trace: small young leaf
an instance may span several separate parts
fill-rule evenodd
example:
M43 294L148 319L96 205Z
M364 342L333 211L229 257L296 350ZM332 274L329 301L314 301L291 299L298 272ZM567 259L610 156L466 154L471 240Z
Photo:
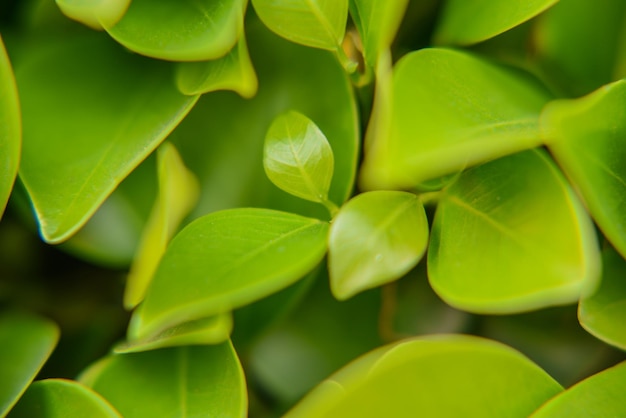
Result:
M287 213L263 209L233 209L210 214L198 219L187 226L172 240L163 257L140 310L133 315L137 338L149 338L175 325L225 312L262 298L291 284L313 269L322 259L325 254L328 229L328 223Z
M290 111L275 118L267 133L265 140L263 161L266 174L273 183L284 191L301 198L311 201L328 204L328 194L334 170L334 159L332 150L328 141L323 133L314 122L300 113L294 111Z
M256 94L258 87L258 80L249 55L246 40L242 34L236 46L232 48L228 54L215 60L199 62L182 62L177 65L176 84L181 92L188 95L202 94L218 90L231 90L236 92L244 98L251 98Z
M441 335L415 338L376 349L353 362L319 385L288 413L285 418L395 417L399 418L420 416L448 418L467 417L526 417L547 400L562 391L562 387L545 372L520 353L502 344L476 337L456 335Z
M1 36L0 38L0 156L0 219L1 219L15 180L17 174L21 150L21 125L18 95L11 65L8 57Z
M81 381L92 388L106 399L126 418L183 417L197 416L242 417L247 416L247 394L244 374L232 344L228 342L217 346L195 346L171 348L119 355L110 356L96 363L81 376Z
M127 10L132 0L56 0L57 5L67 17L80 22L94 29L101 29L105 26L113 26L120 20Z
M108 33L117 41L132 51L154 58L177 61L194 61L215 59L223 56L234 47L243 30L243 19L247 0L180 0L176 1L166 0L133 0L124 17L113 26L104 26Z
M361 176L363 184L367 189L392 188L410 188L430 179L457 172L469 166L522 150L532 148L542 143L538 119L541 110L550 97L544 88L526 74L496 64L468 53L444 49L423 49L406 55L399 61L394 70L390 104L389 132L379 136L378 143L368 149Z
M626 132L626 80L620 80L580 99L555 101L546 106L541 119L542 127L551 152L565 173L580 191L592 216L604 234L622 256L626 257L626 146L624 139Z
M563 177L546 154L539 150L532 150L503 158L466 171L443 193L434 220L428 257L428 274L433 289L450 305L470 312L487 313L512 313L574 302L595 289L600 273L600 262L594 228L583 207Z
M534 418L559 418L563 417L574 418L592 418L621 417L626 416L626 402L624 402L624 393L626 393L626 361L592 376L582 381L550 400L529 417Z
M603 274L600 286L592 296L580 300L578 314L581 325L590 333L600 339L623 350L626 350L626 306L626 280L624 280L624 271L626 271L626 262L613 249L605 249L603 253Z
M8 418L121 418L123 417L101 396L82 384L73 381L61 379L48 379L35 382L31 385L8 416Z
M428 224L423 206L416 195L404 192L386 191L378 191L358 195L343 206L331 224L329 239L329 270L331 287L334 295L341 300L346 299L361 291L396 280L413 268L425 252L428 239Z
M157 160L158 166L159 194L146 225L134 260L128 276L124 297L124 306L130 310L140 303L151 280L168 243L177 230L180 223L189 213L197 201L199 193L198 179L185 166L174 146L169 143L165 143L159 148Z
M559 0L509 0L505 1L497 0L446 0L438 26L434 37L437 44L469 45L488 39L508 30L534 17L555 4Z
M307 46L331 50L337 50L341 44L344 36L348 12L348 0L252 0L255 11L264 24L274 32L288 40Z
M0 346L2 350L0 376L0 416L5 416L33 380L55 347L59 338L59 330L56 324L42 318L20 314L4 314L0 319Z

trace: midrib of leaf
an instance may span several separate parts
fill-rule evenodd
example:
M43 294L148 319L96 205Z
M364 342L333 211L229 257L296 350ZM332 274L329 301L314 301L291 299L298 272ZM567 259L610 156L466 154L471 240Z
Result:
M623 179L609 167L603 162L583 148L573 144L572 149L579 151L575 154L586 159L594 165L595 165L612 177L619 183L626 188L626 181Z
M189 2L188 4L194 9L200 13L201 15L205 17L209 24L210 25L214 28L218 27L214 19L208 12L204 7L204 4L201 3L200 0L188 0Z
M287 123L286 127L287 133L289 140L290 149L297 163L298 168L308 187L319 200L319 201L323 201L325 198L325 196L317 190L317 188L308 173L304 168L304 166L300 160L299 156L299 152L294 148L293 139L290 129L289 125ZM300 149L305 145L303 140Z
M179 387L180 393L180 417L184 418L188 416L188 399L187 395L189 374L188 375L189 366L188 355L189 347L178 347L179 355L178 354L179 362L179 379L180 383Z
M330 37L333 43L337 46L337 41L334 36L333 29L329 21L325 18L323 14L319 8L315 0L306 0L306 1L317 20L319 21L324 29Z

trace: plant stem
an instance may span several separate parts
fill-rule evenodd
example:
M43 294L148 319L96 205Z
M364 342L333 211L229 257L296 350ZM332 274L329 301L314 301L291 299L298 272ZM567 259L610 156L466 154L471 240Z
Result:
M327 208L330 214L332 220L337 214L339 210L339 208L335 203L328 199L325 199L320 202Z

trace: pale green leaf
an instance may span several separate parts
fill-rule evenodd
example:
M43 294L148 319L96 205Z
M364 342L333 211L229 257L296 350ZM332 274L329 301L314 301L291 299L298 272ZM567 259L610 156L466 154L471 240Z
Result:
M89 32L79 37L51 39L37 48L31 48L24 52L16 69L16 77L22 103L24 136L22 160L19 175L29 194L40 225L41 234L46 241L56 243L65 240L82 226L115 188L170 132L193 106L197 98L181 95L173 84L170 65L129 54L102 34Z
M233 209L213 213L200 218L190 224L174 237L164 254L141 308L131 319L138 339L148 338L170 327L189 321L227 312L273 293L295 282L315 267L325 255L328 223L292 214L264 209Z
M554 101L547 106L542 115L542 127L551 152L565 173L576 186L585 201L589 211L604 234L622 255L626 257L626 146L623 139L626 133L626 79L604 87L589 95L579 99Z
M368 150L361 176L362 183L368 189L412 187L428 180L459 171L469 166L522 150L532 148L542 143L538 120L540 112L549 97L544 88L526 74L464 52L444 49L423 49L404 56L395 67L389 101L390 120L386 124L388 131L377 135L378 139Z
M231 90L236 92L244 98L251 98L256 94L258 87L258 80L250 58L245 37L242 33L236 46L231 49L225 56L214 60L198 62L182 62L178 64L176 74L176 83L180 91L188 95L202 94L218 90Z
M563 417L574 418L594 418L621 417L626 416L626 402L624 402L624 393L626 393L626 361L590 377L577 384L556 396L531 415L531 418L559 418Z
M128 309L132 309L143 300L147 288L169 241L176 232L180 224L193 208L198 199L199 191L198 179L186 168L175 147L169 143L165 143L159 148L157 156L159 188L159 194L143 232L139 246L128 275L124 297L124 306Z
M195 346L171 348L119 355L110 356L96 363L81 376L81 381L92 388L106 399L126 418L183 417L198 417L211 416L241 418L247 417L247 398L245 378L236 353L230 342L215 346Z
M505 1L497 0L446 0L434 37L436 44L468 45L486 40L510 29L534 17L554 5L559 0L509 0Z
M330 145L324 134L313 121L301 113L294 111L289 111L276 117L272 123L266 135L265 140L263 161L266 174L275 185L288 193L307 200L325 204L331 204L328 200L328 194L334 170L334 156Z
M87 387L77 382L61 379L48 379L35 382L31 385L9 415L9 418L117 418L122 417L105 399Z
M12 189L17 174L21 150L21 131L20 108L17 90L10 62L5 50L1 36L0 38L0 218L1 218Z
M378 191L360 194L343 206L331 224L329 239L329 270L331 287L334 295L341 300L346 299L357 293L398 279L415 266L425 252L428 240L428 222L422 205L418 197L412 193L389 191Z
M223 56L234 47L243 30L243 19L248 0L134 0L121 20L114 25L105 27L108 33L117 41L132 51L154 58L177 61L194 61L215 59Z
M58 6L67 17L80 22L95 29L101 29L105 26L112 26L120 20L129 7L131 0L55 0Z
M0 416L4 416L13 406L28 387L52 352L59 338L59 329L55 324L45 319L25 314L5 314L0 317L0 345L2 349L0 375Z
M626 269L626 262L613 249L605 249L603 253L603 274L600 286L594 294L580 301L578 315L580 323L588 332L607 343L626 350L626 304L626 278L623 273Z
M348 365L318 386L287 414L285 418L336 418L350 417L369 418L390 417L399 418L420 416L445 418L472 417L526 417L547 400L562 391L561 386L535 364L518 352L497 342L469 336L453 335L439 335L406 340L374 350Z
M600 261L594 228L583 207L559 171L545 153L539 150L532 150L503 158L466 171L443 193L435 216L428 256L428 274L433 289L448 303L463 310L482 313L511 313L576 302L581 297L595 290L600 273Z

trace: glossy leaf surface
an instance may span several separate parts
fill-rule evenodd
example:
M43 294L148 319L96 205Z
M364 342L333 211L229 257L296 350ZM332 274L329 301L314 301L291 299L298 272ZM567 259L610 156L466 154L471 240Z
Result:
M595 289L600 272L599 255L593 226L584 209L565 180L545 153L536 149L500 159L466 171L444 193L438 206L433 227L428 258L428 274L433 289L448 303L455 307L473 312L488 313L511 313L574 302Z
M129 7L132 0L56 0L56 3L66 16L82 23L95 29L102 29L103 26L112 26L120 20Z
M178 229L179 225L192 209L197 202L199 191L198 179L185 166L174 146L170 143L165 143L159 148L157 157L159 186L159 195L153 207L128 276L124 297L124 304L127 309L131 309L141 302L162 256L169 241Z
M325 255L328 223L287 213L263 209L233 209L210 214L196 220L183 229L171 242L164 255L143 303L142 309L133 318L136 335L140 338L145 338L177 324L229 311L259 299L283 288L301 278L318 264Z
M217 346L196 346L169 348L144 352L110 356L96 363L81 376L81 380L105 398L126 418L149 418L163 416L208 416L243 417L247 416L247 398L245 380L238 358L231 344L228 342Z
M626 350L626 311L626 268L626 263L621 256L611 249L605 249L603 253L603 276L599 287L594 294L580 301L578 314L580 323L591 334L604 341L621 349Z
M331 50L337 49L343 40L348 12L348 0L251 0L257 14L264 24L274 32L288 40L307 46Z
M5 50L2 38L0 38L0 217L1 219L10 194L17 174L21 149L21 127L18 94L10 62Z
M517 72L468 53L444 49L423 49L404 56L395 67L391 92L389 131L386 135L379 135L379 141L366 157L362 179L366 188L406 188L415 186L424 181L459 171L469 166L539 145L541 141L538 124L539 113L549 97L542 87L522 72Z
M108 402L99 395L83 385L73 381L61 379L47 379L35 382L31 385L9 415L10 418L121 418L121 416Z
M435 36L436 44L447 44L466 45L476 43L491 38L520 24L534 17L555 4L559 0L510 0L503 2L499 0L446 0Z
M604 234L622 255L626 256L626 147L623 140L626 130L626 81L622 80L604 87L591 94L580 99L554 101L547 106L542 116L542 126L551 152L565 173L580 191L592 216Z
M132 51L155 58L178 61L193 61L215 59L223 56L234 47L243 30L243 16L248 0L181 0L174 2L167 0L133 0L124 17L116 24L105 28L114 39Z
M102 34L86 33L71 39L61 38L39 49L31 48L15 70L22 103L24 132L23 155L19 175L29 193L39 221L42 236L48 242L57 243L66 239L82 226L128 173L134 169L169 133L191 108L197 98L180 94L171 81L171 69L169 65L129 54Z
M626 390L626 361L588 378L561 393L542 406L538 411L531 415L532 418L555 418L560 417L587 418L620 417L626 415L626 404L623 396Z
M202 94L218 90L231 90L236 92L244 98L251 98L256 94L258 87L258 80L250 58L245 37L243 33L237 44L224 56L215 60L196 62L183 62L178 64L176 75L176 83L180 91L189 95Z
M526 417L543 403L562 390L559 384L532 362L515 350L496 342L469 336L441 335L407 340L377 349L356 360L322 383L304 398L286 417L370 417L393 416L398 418L420 416L453 417Z
M59 338L59 330L56 324L38 317L20 314L4 314L0 319L0 347L2 347L2 367L0 371L0 416L4 416L19 399L50 355L56 345Z
M313 121L299 112L290 111L278 116L273 122L266 135L264 149L264 166L267 176L276 186L289 193L298 197L315 202L324 203L328 200L328 195L334 168L334 159L332 150L324 134Z
M331 288L335 297L341 300L346 299L361 291L398 279L415 266L425 252L428 240L428 222L422 205L417 196L411 193L388 191L379 191L360 194L343 206L331 224L329 240L329 268Z

